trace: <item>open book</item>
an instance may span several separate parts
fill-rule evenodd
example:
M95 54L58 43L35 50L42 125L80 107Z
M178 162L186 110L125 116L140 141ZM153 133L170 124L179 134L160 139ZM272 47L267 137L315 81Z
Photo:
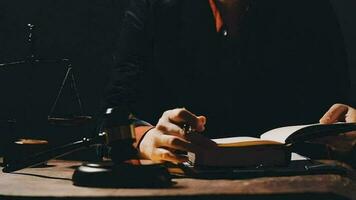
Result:
M194 166L201 167L240 167L263 166L282 166L288 164L291 159L291 153L294 152L299 153L297 146L301 147L303 143L318 138L340 134L356 130L356 123L338 123L326 125L318 124L292 126L277 128L266 132L261 135L260 138L248 137L235 137L214 139L212 140L215 145L211 145L200 152L192 153L188 153L189 160ZM301 152L305 152L305 149L301 149Z

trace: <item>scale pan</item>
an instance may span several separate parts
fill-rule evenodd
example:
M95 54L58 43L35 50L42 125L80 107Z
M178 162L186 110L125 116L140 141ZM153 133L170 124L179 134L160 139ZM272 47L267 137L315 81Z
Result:
M71 117L48 117L48 122L53 125L62 126L78 126L86 124L92 121L93 120L92 116L75 116Z

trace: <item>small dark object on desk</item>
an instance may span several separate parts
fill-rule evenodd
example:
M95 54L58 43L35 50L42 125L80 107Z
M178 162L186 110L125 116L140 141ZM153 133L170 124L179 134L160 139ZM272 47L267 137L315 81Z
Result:
M137 163L138 164L128 163L114 164L113 162L107 161L106 162L90 163L86 163L76 169L73 175L72 179L74 185L80 186L91 187L114 188L163 188L172 186L171 176L168 172L164 165L158 164L154 164L150 163L146 165L147 164Z
M19 139L19 140L12 142L11 143L7 145L6 151L4 155L3 161L3 165L5 166L9 163L21 162L25 159L33 154L35 154L45 150L48 148L48 141L44 140L32 139ZM40 166L44 166L43 163L39 163L43 165Z

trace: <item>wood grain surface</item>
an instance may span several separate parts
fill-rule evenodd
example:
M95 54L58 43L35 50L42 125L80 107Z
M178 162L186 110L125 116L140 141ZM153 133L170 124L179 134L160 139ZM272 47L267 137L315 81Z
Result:
M246 198L254 199L258 198L263 199L271 198L282 199L287 196L290 199L295 199L307 197L312 198L319 196L325 199L356 199L356 185L355 181L348 178L337 175L319 175L280 177L270 177L239 180L208 180L188 179L184 178L180 179L174 179L175 184L171 188L153 189L147 189L143 188L137 189L109 188L90 188L74 186L71 179L75 167L82 163L78 161L51 160L48 164L50 166L43 168L30 168L18 171L10 174L0 172L0 199L20 199L27 198L31 199L44 198L71 198L75 199L100 198L108 199L112 198L119 199L162 199L206 199L222 199L220 198L233 199Z

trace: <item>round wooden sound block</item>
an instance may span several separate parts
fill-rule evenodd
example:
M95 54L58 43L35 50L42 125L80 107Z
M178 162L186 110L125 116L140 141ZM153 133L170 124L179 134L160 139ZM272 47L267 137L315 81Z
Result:
M115 164L109 160L104 162L90 163L85 163L76 169L74 173L72 178L74 185L80 186L91 187L109 187L132 188L159 188L172 186L171 177L167 169L163 165L159 164L141 164L127 163Z

